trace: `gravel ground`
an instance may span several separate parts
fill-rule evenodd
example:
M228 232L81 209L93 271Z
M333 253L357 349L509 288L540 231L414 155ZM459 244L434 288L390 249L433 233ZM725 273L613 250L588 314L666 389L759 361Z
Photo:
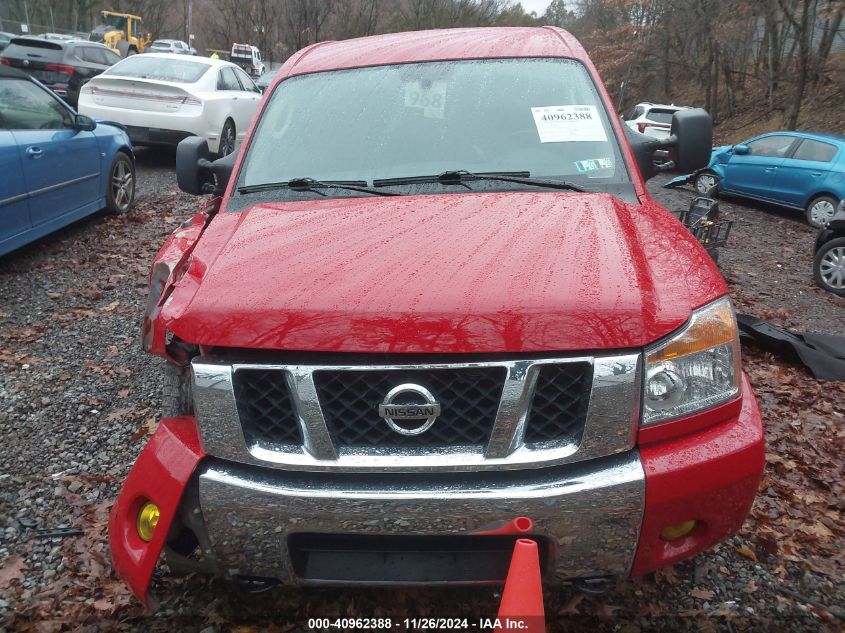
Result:
M197 201L176 191L172 152L139 151L139 199L135 210L124 217L97 215L0 259L0 432L5 440L0 448L0 626L9 631L112 630L197 631L302 630L308 616L488 616L495 613L498 595L493 590L282 590L259 597L234 595L229 584L197 577L175 578L158 569L154 583L157 605L144 611L110 571L104 527L110 503L159 416L161 362L140 352L138 329L146 291L149 262L161 242L197 207ZM602 596L585 595L568 588L546 595L549 629L637 631L716 630L840 630L845 621L842 555L842 428L845 393L841 383L814 382L803 369L754 349L745 351L745 365L756 387L766 422L769 465L755 509L741 533L707 553L646 578L620 582ZM815 288L809 275L814 232L796 214L723 201L725 216L736 221L731 243L719 260L739 309L794 328L845 335L845 301ZM650 188L670 208L686 207L693 193L662 190L657 178ZM58 538L38 531L68 527L79 527L84 533Z

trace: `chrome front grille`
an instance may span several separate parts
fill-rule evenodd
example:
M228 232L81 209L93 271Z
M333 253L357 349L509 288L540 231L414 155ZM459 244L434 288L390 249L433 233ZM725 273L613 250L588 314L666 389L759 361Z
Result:
M483 446L488 441L500 400L506 374L504 367L480 367L464 369L394 370L376 371L317 371L314 375L318 396L330 434L340 447L397 447L401 446L432 447ZM378 406L391 389L406 383L417 384L429 390L440 402L442 413L428 431L417 435L402 435L391 429L378 414Z
M211 455L236 461L294 470L394 471L481 470L535 468L599 457L632 449L639 407L640 359L638 353L612 356L532 359L501 361L368 364L366 357L356 356L357 364L255 363L200 356L192 362L195 407L204 449ZM441 410L431 427L417 435L400 434L379 416L379 405L391 389L407 383L422 386L436 398Z
M526 421L525 442L531 444L547 441L558 441L565 440L578 444L581 438L588 407L592 368L589 363L563 363L546 365L540 369Z
M280 447L287 445L302 446L302 437L284 372L278 370L260 369L243 369L233 374L233 388L244 437L248 445L263 443Z

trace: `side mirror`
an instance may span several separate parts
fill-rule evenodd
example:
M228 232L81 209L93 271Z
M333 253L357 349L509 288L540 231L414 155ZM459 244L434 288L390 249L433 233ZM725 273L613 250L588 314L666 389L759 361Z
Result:
M648 180L662 171L676 170L685 173L691 173L708 165L711 157L712 147L712 119L704 109L686 109L674 113L669 137L661 139L655 138L635 132L625 125L625 131L644 180ZM655 153L659 150L668 150L669 161L659 165L655 164Z
M733 147L733 153L739 155L746 155L750 154L750 149L748 145L738 144Z
M85 115L80 114L76 114L74 121L74 126L77 131L92 131L98 126L95 120Z
M675 169L685 173L689 173L707 166L710 162L713 144L712 119L706 111L700 108L695 109L679 110L673 116L669 140L673 140L673 146L670 150L670 158L675 164Z
M181 190L192 195L200 195L205 194L222 195L227 185L232 172L237 154L234 152L223 158L212 161L213 156L209 150L207 141L201 137L194 136L184 139L177 145L176 158L176 172L178 185Z

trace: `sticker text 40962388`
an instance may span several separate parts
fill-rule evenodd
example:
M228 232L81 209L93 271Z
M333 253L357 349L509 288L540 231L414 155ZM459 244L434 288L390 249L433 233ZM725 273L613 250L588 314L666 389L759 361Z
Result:
M561 105L555 106L532 107L531 110L541 143L566 142L607 142L607 137L596 106L592 105Z

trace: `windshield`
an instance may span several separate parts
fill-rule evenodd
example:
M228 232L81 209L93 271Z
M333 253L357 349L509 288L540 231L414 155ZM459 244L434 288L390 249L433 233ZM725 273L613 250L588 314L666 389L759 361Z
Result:
M237 183L240 187L307 177L323 181L353 181L371 184L375 180L432 175L454 170L477 172L527 172L532 178L561 179L581 185L586 189L617 192L630 190L630 180L605 110L589 74L581 63L570 59L503 59L418 63L333 71L293 77L282 82L274 91L253 136Z
M211 66L201 62L187 61L144 55L137 55L125 59L119 63L104 71L103 75L111 75L149 79L182 83L192 83L198 81Z
M106 15L105 20L106 24L120 30L125 30L127 21L126 17L114 15Z

